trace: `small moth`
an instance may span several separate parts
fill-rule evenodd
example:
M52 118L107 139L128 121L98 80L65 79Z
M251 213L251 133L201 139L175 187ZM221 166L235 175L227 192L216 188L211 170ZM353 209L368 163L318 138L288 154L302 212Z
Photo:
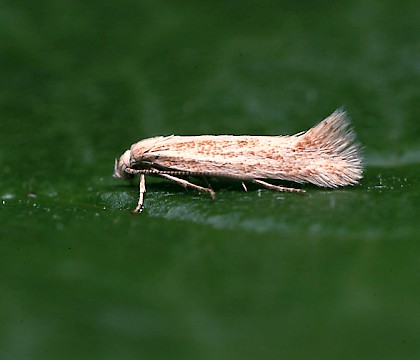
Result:
M247 191L245 182L251 182L273 190L295 192L305 192L305 190L271 184L265 180L282 180L300 183L310 183L321 187L332 188L357 184L362 177L363 168L359 145L355 140L355 134L350 126L350 122L344 110L339 109L308 131L289 136L245 136L223 135L179 136L159 136L142 140L132 145L120 158L115 160L114 177L122 179L132 179L135 175L140 174L138 205L132 212L141 212L143 208L144 194L146 192L145 175L157 175L186 187L209 193L214 200L215 193L210 186L204 187L188 181L185 177L215 177L236 179L242 182L243 189Z

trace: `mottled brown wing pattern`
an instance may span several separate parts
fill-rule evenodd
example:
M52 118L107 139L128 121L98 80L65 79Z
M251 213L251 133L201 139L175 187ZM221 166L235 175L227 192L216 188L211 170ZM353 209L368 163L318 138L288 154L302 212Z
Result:
M306 182L325 187L334 187L355 184L362 177L362 164L358 146L354 141L354 133L348 129L348 122L343 111L333 114L322 122L308 131L294 136L235 136L231 135L209 136L174 136L161 138L137 158L139 162L153 163L155 167L189 172L193 174L201 174L234 178L246 180L255 178L264 179L273 179L293 181L300 183Z

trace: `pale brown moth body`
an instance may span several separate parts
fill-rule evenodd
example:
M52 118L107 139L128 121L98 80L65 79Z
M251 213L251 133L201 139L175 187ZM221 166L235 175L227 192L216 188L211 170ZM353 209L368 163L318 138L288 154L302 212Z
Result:
M140 194L138 204L134 212L141 212L145 193L145 175L158 175L186 187L190 187L207 192L214 198L215 194L211 188L199 186L178 176L195 176L233 178L241 181L246 191L245 181L253 182L273 190L284 191L305 192L305 190L279 186L263 181L268 179L292 181L298 183L310 183L318 186L330 188L357 184L362 177L363 168L359 145L355 141L355 135L344 110L336 110L335 112L308 131L289 136L245 136L223 135L179 136L162 136L145 139L134 144L115 162L114 177L128 179L139 173L140 177Z

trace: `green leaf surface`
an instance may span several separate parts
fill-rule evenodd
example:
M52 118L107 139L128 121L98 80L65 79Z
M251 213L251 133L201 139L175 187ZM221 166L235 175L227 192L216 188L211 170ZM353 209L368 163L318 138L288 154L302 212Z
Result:
M147 2L123 0L118 2L25 0L3 3L0 8L0 130L0 359L417 359L420 355L420 261L420 146L420 91L419 2L365 1L224 1L190 2L180 0ZM138 140L157 135L230 134L271 135L292 134L309 128L341 106L346 107L364 150L365 176L357 186L331 190L306 186L307 193L276 193L250 184L246 193L238 182L209 179L218 199L148 176L144 213L135 217L129 213L137 203L138 186L112 178L113 161Z

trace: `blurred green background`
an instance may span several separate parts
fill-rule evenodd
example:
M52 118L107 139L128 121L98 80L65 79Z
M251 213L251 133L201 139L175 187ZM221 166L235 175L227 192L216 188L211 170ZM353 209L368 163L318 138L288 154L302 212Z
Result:
M0 2L0 174L0 359L414 359L420 357L420 227L419 223L420 197L420 3L416 0L397 2L388 0L302 1L122 1L18 0ZM140 216L129 215L137 200L137 187L112 178L113 160L133 143L145 137L173 134L290 134L309 128L340 106L347 108L364 149L366 170L360 185L335 191L308 187L307 194L277 193L250 187L246 194L237 182L213 181L219 200L149 177L145 212Z

